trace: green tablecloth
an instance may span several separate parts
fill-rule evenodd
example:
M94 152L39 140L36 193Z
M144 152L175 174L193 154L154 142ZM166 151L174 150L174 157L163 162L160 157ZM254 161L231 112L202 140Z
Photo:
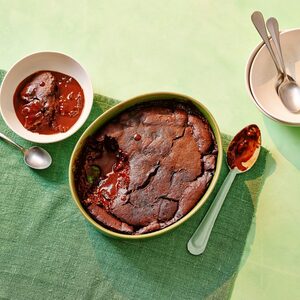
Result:
M67 173L69 158L77 140L85 128L98 116L118 101L95 94L92 112L84 127L72 137L62 142L44 146L53 156L53 164L48 170L34 171L24 165L19 151L0 141L0 199L1 203L0 216L0 298L9 299L204 299L227 299L231 293L235 277L238 271L252 218L255 212L256 202L264 180L264 171L266 163L267 152L263 147L259 160L250 172L237 176L215 225L207 250L203 255L195 257L189 254L186 249L186 243L207 210L219 186L228 171L224 163L218 186L210 199L200 211L186 223L170 233L157 238L145 241L121 241L104 236L93 228L82 216L72 200L69 190ZM0 118L0 130L24 146L30 146L31 144L14 135ZM222 135L225 147L230 139L227 135Z

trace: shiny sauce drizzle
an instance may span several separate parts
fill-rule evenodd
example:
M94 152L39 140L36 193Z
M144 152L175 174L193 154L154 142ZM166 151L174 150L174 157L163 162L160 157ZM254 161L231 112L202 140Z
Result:
M117 155L117 159L116 163L112 167L112 171L105 175L105 179L101 180L98 185L94 193L90 197L91 202L93 202L103 207L108 210L111 204L114 199L118 198L122 201L126 201L126 193L130 182L129 173L129 165L128 158L126 153L119 149Z
M18 118L24 127L30 131L42 134L54 134L60 132L66 132L74 125L79 118L82 112L84 104L84 94L82 89L78 82L72 77L59 72L49 71L40 71L25 78L18 86L14 94L14 107Z
M136 141L140 141L141 139L141 135L137 133L134 135L134 140Z
M237 134L230 144L227 153L227 163L231 169L237 168L241 171L245 171L247 168L244 164L251 159L256 150L260 147L261 141L261 134L259 129L257 125L253 124L246 127Z

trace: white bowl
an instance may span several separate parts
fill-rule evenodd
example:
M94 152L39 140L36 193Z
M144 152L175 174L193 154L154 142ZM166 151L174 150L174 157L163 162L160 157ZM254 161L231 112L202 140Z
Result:
M27 140L37 143L51 143L63 140L71 136L84 124L90 113L93 102L93 91L91 81L86 71L76 60L64 54L56 52L37 52L25 57L16 63L7 73L3 80L0 91L0 109L2 116L8 127L18 135ZM16 89L20 82L32 74L42 70L56 71L66 74L75 78L83 89L85 101L81 115L77 121L68 131L49 135L32 132L23 127L16 114L13 103L13 97Z
M283 104L275 89L277 74L276 68L265 45L264 46L261 42L252 52L246 66L246 86L249 93L254 102L257 106L265 115L274 120L289 125L296 126L300 126L300 113L295 114L290 112ZM281 32L280 36L283 54L287 70L287 71L300 85L300 29L293 29Z

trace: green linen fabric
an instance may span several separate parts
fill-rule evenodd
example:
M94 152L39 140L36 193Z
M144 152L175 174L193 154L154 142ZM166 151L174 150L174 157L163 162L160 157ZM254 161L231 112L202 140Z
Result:
M48 170L38 171L33 170L24 165L21 152L0 140L0 199L1 203L0 216L0 298L5 299L229 299L239 266L254 213L257 199L265 177L265 169L268 152L263 148L257 163L250 172L237 176L229 193L214 227L207 249L202 256L193 256L186 250L186 243L205 214L228 170L224 162L218 185L213 194L201 210L180 227L165 235L145 241L129 241L117 240L104 236L90 225L81 214L71 197L68 184L68 165L70 156L76 142L86 127L105 110L114 105L118 101L95 94L92 112L83 128L72 137L64 141L44 146L53 156L53 164ZM26 147L32 144L23 140L10 131L0 118L0 131ZM231 138L223 134L224 149ZM5 72L1 71L1 80Z

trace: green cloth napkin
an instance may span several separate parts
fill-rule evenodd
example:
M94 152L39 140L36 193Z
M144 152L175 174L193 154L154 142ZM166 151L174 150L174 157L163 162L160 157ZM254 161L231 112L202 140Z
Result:
M263 147L258 161L250 172L237 176L214 227L207 249L202 256L193 256L186 251L186 243L205 214L228 170L224 162L218 185L213 194L202 209L182 226L163 236L145 241L127 241L117 240L104 236L90 225L81 214L71 198L68 185L68 164L71 153L76 142L86 127L98 116L119 101L95 94L92 112L84 127L72 137L62 142L44 146L53 156L53 164L48 170L36 171L25 166L20 152L0 140L0 199L1 203L0 216L0 298L9 299L229 299L238 270L255 209L255 205L264 180L267 152ZM11 132L0 117L0 131L26 147L32 145ZM231 138L222 134L225 149ZM5 72L0 72L2 78Z

